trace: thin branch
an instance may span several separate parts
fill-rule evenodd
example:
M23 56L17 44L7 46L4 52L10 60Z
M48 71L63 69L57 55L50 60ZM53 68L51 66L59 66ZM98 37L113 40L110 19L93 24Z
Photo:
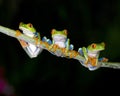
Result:
M15 30L1 26L0 27L0 32L9 36L14 37L14 38L23 40L30 43L39 45L40 47L44 49L57 56L62 57L75 59L79 61L83 66L87 67L88 66L84 64L85 60L86 59L77 52L78 51L72 50L68 50L64 48L60 48L56 45L52 46L54 45L50 45L46 42L40 41L36 41L36 39L31 38L23 34L22 33L18 35L18 34ZM117 69L120 69L120 63L118 62L98 62L98 66L96 66L96 67L91 70L93 70L97 69L101 67L105 67Z
M105 67L117 69L120 69L120 62L101 62L101 67Z
M35 40L29 37L22 34L18 36L16 36L16 31L6 27L0 26L0 32L12 37L19 39L24 40L33 44L35 44Z

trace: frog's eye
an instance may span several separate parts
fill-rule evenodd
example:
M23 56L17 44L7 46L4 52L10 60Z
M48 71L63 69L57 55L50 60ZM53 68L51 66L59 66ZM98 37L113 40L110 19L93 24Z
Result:
M33 26L31 23L28 23L29 28L30 27L34 27Z
M96 44L93 43L91 46L92 48L96 48Z
M67 35L67 31L68 30L64 29L64 34Z
M51 34L54 34L56 30L54 29L52 29Z

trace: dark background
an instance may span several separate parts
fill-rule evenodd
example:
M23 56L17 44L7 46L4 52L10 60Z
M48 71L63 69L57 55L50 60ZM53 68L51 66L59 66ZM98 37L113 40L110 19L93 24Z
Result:
M0 0L0 25L16 30L17 30L20 22L28 23L31 22L39 33L40 31L41 37L46 36L51 39L50 30L54 28L58 30L68 29L68 36L77 51L79 47L86 46L94 42L99 43L103 41L106 43L106 51L101 52L101 56L109 58L109 61L116 62L120 62L120 40L119 42L120 36L120 1L118 0L62 0L4 0ZM97 70L93 71L89 71L88 69L83 67L77 60L63 58L59 58L55 56L44 50L37 58L31 59L29 58L22 48L17 39L13 38L1 33L0 36L0 65L4 67L6 71L6 78L8 79L9 83L13 85L17 96L39 96L42 94L47 95L45 94L54 95L68 95L79 96L98 95L98 94L102 95L110 93L110 94L114 93L114 95L120 92L118 90L120 86L120 70L107 68L101 68Z

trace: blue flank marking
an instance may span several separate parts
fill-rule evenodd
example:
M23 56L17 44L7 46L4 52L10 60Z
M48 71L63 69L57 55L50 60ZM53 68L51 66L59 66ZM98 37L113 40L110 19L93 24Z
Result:
M43 42L46 42L51 45L52 43L53 42L49 39L48 39L44 36L42 39Z
M80 54L81 55L83 56L83 52L82 48L79 48L78 51Z
M48 39L44 36L42 39L43 42L46 42L47 40Z
M105 58L103 57L98 59L99 62L103 60Z
M49 39L47 39L47 43L51 45L52 43L53 42Z
M34 35L36 37L38 37L38 32L35 32Z

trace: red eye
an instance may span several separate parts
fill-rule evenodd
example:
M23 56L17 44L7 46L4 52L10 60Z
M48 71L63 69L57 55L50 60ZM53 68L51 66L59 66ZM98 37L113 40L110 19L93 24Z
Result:
M27 24L29 25L27 26L32 27L32 24L30 23Z
M54 34L55 33L55 29L52 29L51 34Z
M64 29L64 34L67 35L67 31L68 30Z
M92 46L91 44L92 48L96 48L96 44L92 44Z

